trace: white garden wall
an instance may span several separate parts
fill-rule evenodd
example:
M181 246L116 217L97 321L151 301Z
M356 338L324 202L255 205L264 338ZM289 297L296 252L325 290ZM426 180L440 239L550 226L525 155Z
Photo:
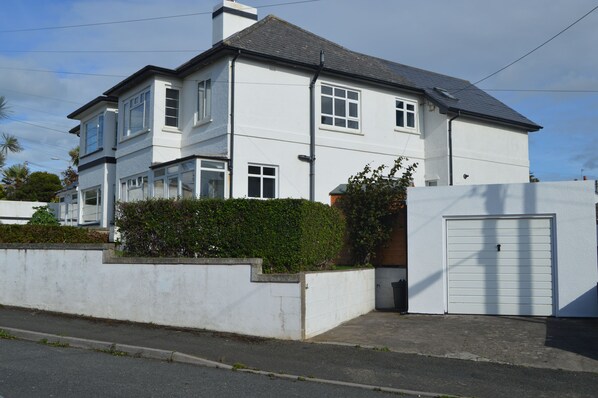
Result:
M314 336L374 308L374 270L365 270L287 275L261 275L261 259L147 259L115 257L108 251L83 245L57 248L40 245L0 245L0 304L95 317L228 332L283 339L300 339Z
M45 202L13 201L0 200L0 224L25 224L28 222L35 211L34 207L46 206L49 204Z
M375 306L375 269L361 269L363 270L305 273L305 338L313 337L335 327L348 320L367 313L373 310Z
M447 309L446 220L466 217L516 217L541 216L553 220L553 243L554 315L562 317L598 317L598 297L596 289L598 278L596 244L595 186L593 181L557 182L535 183L409 188L407 207L408 211L409 311L417 313L445 313Z

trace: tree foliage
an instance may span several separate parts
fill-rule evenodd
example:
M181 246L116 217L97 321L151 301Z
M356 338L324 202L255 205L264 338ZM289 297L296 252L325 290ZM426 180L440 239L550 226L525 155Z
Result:
M17 200L19 199L14 199L15 195L20 191L27 180L29 176L29 170L26 164L15 164L7 168L3 169L2 174L2 182L4 185L4 191L7 199L12 200Z
M78 171L74 168L78 167L79 161L79 145L68 152L70 158L71 163L66 170L61 173L62 177L62 182L64 187L68 187L77 182L78 180Z
M413 176L417 163L404 167L403 163L408 159L404 157L399 157L388 171L385 164L373 169L369 163L361 172L349 178L345 194L339 199L339 204L346 218L349 244L354 265L362 265L370 263L377 249L387 243L391 236L393 220L400 209L405 206L407 187L412 186ZM397 175L402 169L402 175L398 178Z
M37 210L33 214L30 220L27 224L32 225L42 225L59 226L60 224L58 220L54 214L50 210L48 206L40 206L36 207L32 207Z

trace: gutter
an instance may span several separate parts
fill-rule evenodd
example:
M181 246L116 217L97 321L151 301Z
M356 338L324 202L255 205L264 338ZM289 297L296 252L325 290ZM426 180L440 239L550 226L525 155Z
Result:
M231 98L230 103L230 137L229 160L228 164L229 180L229 199L233 197L233 174L234 152L235 123L235 79L236 75L235 70L236 61L241 54L241 50L238 50L237 54L233 58L231 64L231 89L230 94Z
M456 119L461 116L461 112L459 110L456 115L450 119L449 118L448 127L448 139L449 161L449 186L453 186L453 161L452 138L452 122Z

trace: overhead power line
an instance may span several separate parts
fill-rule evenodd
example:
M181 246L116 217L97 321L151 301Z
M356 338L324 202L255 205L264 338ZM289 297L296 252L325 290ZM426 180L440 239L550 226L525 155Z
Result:
M27 32L36 31L53 30L75 28L121 24L133 23L151 21L169 19L182 18L203 15L211 15L212 11L191 13L153 17L133 19L100 22L81 24L42 27L0 30L0 33L6 33ZM298 1L294 1L283 3L265 5L254 7L259 9L307 3L318 2L323 0L300 0Z
M84 104L83 102L73 101L62 98L52 97L28 93L10 89L5 88L1 88L0 91L4 92L5 91L11 92L23 95L28 96L47 99L52 100L69 103L74 104L80 106Z
M203 50L0 50L0 53L66 53L64 54L73 53L138 53L197 53Z
M43 69L21 68L8 67L0 66L0 69L9 70L28 71L35 72L54 73L59 74L82 75L90 76L109 77L123 78L128 76L122 75L105 74L89 73L81 72L59 71L47 70Z
M13 118L9 116L5 118L7 119L18 123L20 123L36 127L52 131L65 134L69 134L68 131L56 129L49 127L21 120Z
M465 89L478 84L492 77L513 65L522 60L544 46L565 32L585 18L598 9L598 6L596 6L583 15L565 28L560 31L539 45L522 56L487 76L463 88L451 93L452 94L456 94Z

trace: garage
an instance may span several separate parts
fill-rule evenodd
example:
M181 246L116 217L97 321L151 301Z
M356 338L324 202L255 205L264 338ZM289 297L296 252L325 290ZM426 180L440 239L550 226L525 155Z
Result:
M554 314L553 305L553 268L552 222L551 218L520 217L514 218L447 219L446 225L448 313L463 314L515 315L549 316Z

